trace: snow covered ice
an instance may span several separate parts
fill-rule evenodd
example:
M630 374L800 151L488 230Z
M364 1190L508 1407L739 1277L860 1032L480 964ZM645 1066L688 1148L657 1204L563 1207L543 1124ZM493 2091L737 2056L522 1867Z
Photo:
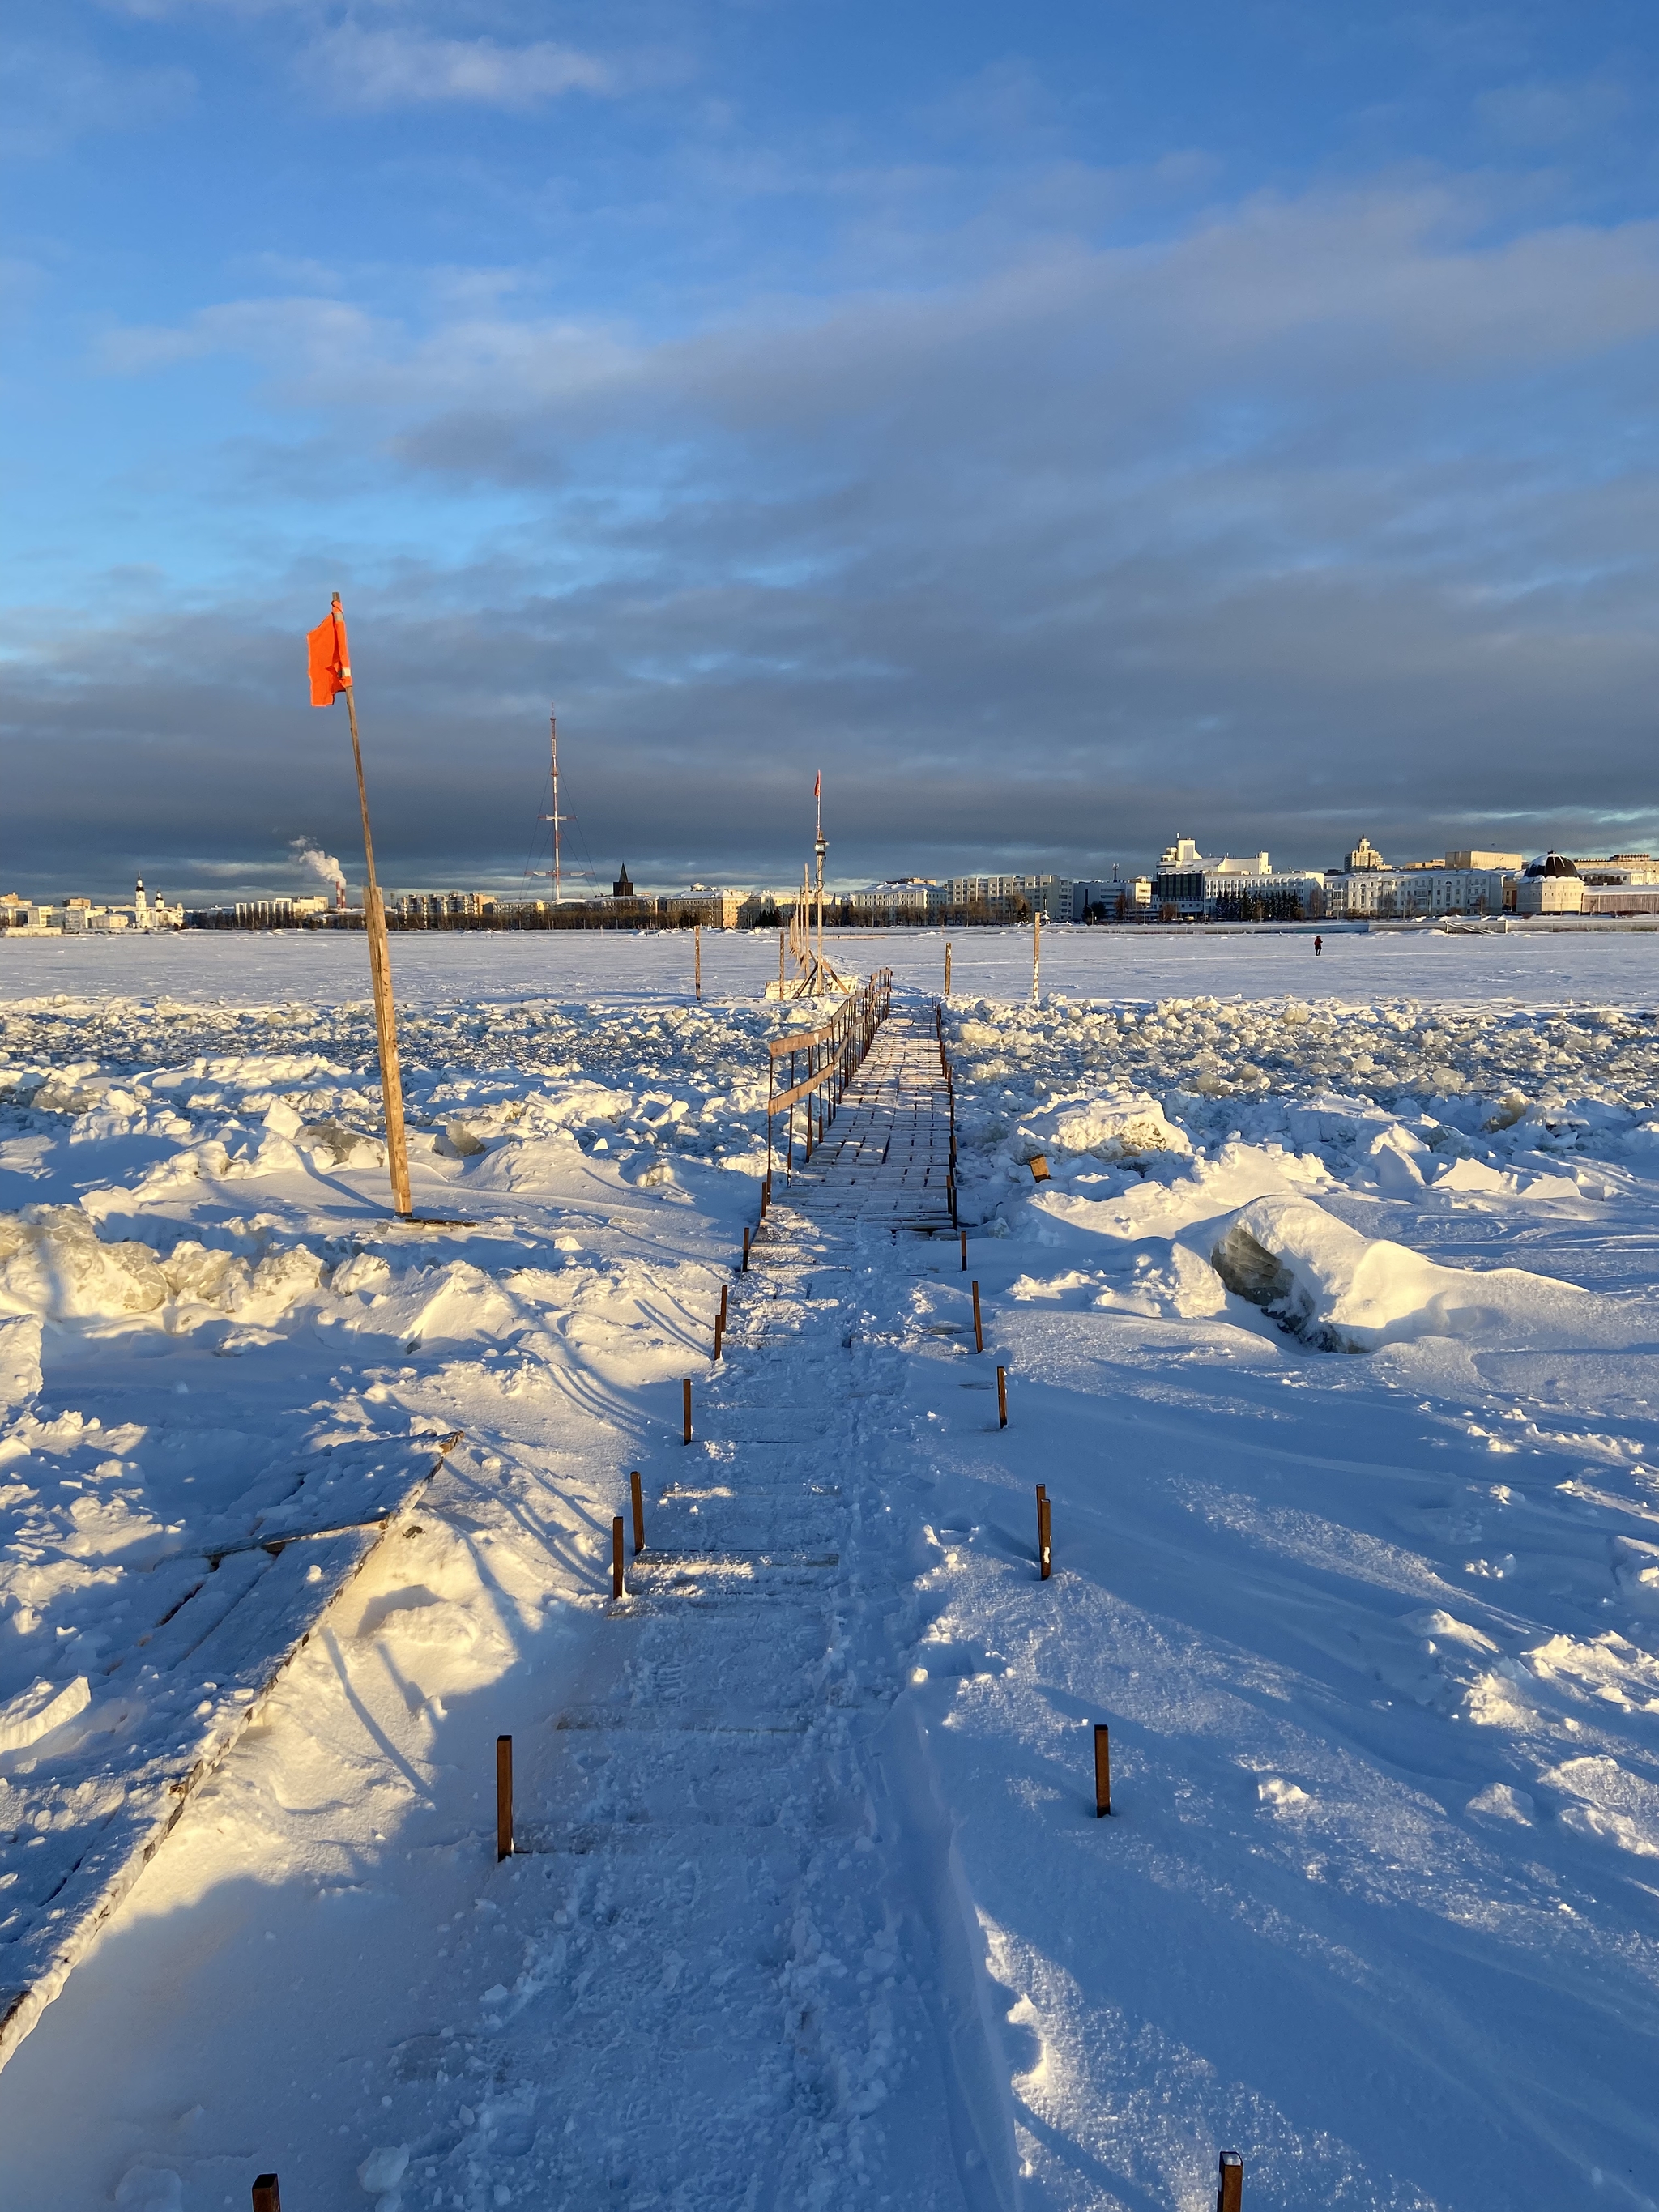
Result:
M1654 2204L1659 1901L1659 1027L1645 935L1331 935L1316 966L1306 937L1073 931L1045 939L1042 1003L1030 1005L1028 933L959 935L948 1012L968 1274L953 1235L898 1237L836 1188L833 1139L892 1103L844 1108L828 1149L775 1207L750 1274L733 1273L764 1164L765 1039L808 1014L763 1001L775 939L705 938L701 1006L683 937L397 939L416 1206L477 1224L439 1232L389 1224L362 943L316 937L0 946L7 994L0 1080L0 1990L51 1984L0 2075L0 2196L9 2208L235 2206L274 2167L288 2209L560 2207L1208 2208L1220 2148L1241 2152L1250 2208ZM843 964L896 971L892 1047L929 1050L943 945L926 931L847 945ZM495 1861L494 1737L514 1736L520 1855ZM610 1542L641 1469L647 1543L612 1605ZM1090 1738L1111 1727L1114 1817L1094 1819ZM1053 1500L1054 1576L1036 1579L1036 1483Z

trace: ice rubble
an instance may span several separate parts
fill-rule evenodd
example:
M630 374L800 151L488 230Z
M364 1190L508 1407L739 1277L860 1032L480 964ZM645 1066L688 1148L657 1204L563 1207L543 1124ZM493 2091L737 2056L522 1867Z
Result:
M1312 1095L1328 1090L1376 1102L1482 1096L1491 1115L1518 1118L1529 1103L1585 1097L1650 1112L1659 1097L1659 1022L1650 1010L1426 1008L1409 1000L1357 1005L1287 998L1248 1001L1203 997L1164 999L1150 1007L1115 1006L1057 997L1037 1006L988 1000L954 1003L946 1023L963 1079L985 1094L1062 1094L1109 1071L1116 1082L1158 1093L1174 1089L1214 1099Z

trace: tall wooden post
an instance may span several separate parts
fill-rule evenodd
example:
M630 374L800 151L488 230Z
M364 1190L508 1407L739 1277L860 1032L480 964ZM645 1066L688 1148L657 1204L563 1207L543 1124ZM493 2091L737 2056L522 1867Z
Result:
M1051 1572L1051 1529L1050 1504L1045 1486L1036 1486L1039 1565L1041 1579L1049 1579Z
M500 1735L496 1741L497 1849L498 1863L514 1854L514 1832L513 1741L511 1735Z
M366 866L365 930L368 937L386 1128L388 1161L395 1212L406 1218L411 1212L400 1072L383 903L377 883L353 683L348 665L343 673L364 838ZM337 628L343 619L338 592L331 599Z
M951 945L947 939L945 949L944 996L948 1000L951 994Z
M1242 2212L1243 2156L1236 2153L1224 2152L1219 2154L1219 2169L1216 2212Z
M1034 1002L1040 1001L1040 964L1042 910L1038 908L1034 911L1034 941L1032 998Z
M1094 1726L1094 1753L1097 1816L1101 1818L1109 1815L1111 1810L1109 1726L1103 1723Z
M982 1353L984 1349L982 1322L978 1283L975 1279L971 1287L973 1319L976 1352Z
M1006 1428L1008 1424L1006 1385L1006 1368L999 1364L997 1370L997 1384L1000 1427Z
M630 1497L633 1526L633 1547L636 1557L644 1549L644 1522L641 1474L636 1469L630 1475Z
M683 1399L684 1438L685 1444L690 1445L693 1439L692 1385L690 1377L683 1378Z
M623 1516L617 1515L612 1519L612 1600L620 1600L626 1595L624 1577L624 1524Z
M277 2174L271 2172L258 2176L252 2184L252 2212L281 2212Z
M695 993L696 1000L701 1003L701 925L694 925Z

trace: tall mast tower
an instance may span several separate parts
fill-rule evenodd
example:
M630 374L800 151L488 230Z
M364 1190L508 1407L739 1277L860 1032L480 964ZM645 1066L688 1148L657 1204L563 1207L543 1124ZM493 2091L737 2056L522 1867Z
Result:
M553 874L556 910L562 902L562 817L559 807L558 759L556 708L550 704L550 734L551 754L551 775L552 813L542 819L550 822L553 830Z
M821 791L821 770L815 775L815 819L816 823L815 849L817 862L817 929L819 976L823 975L823 947L824 863L828 847L822 830Z

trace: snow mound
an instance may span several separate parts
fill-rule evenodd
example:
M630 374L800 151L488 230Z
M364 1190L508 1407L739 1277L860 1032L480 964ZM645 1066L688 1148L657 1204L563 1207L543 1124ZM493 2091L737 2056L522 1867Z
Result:
M1228 1289L1266 1310L1287 1332L1321 1349L1358 1352L1430 1335L1485 1340L1503 1346L1610 1346L1638 1332L1614 1304L1574 1285L1510 1267L1480 1272L1443 1267L1390 1240L1367 1238L1310 1200L1268 1196L1243 1206L1224 1227L1212 1249L1211 1262Z
M0 1705L0 1752L27 1748L65 1723L77 1717L90 1703L89 1680L82 1674L66 1685L55 1685L43 1680Z
M1190 1155L1193 1146L1184 1130L1169 1121L1159 1101L1148 1094L1119 1088L1092 1096L1073 1094L1042 1109L1020 1114L1012 1146L1012 1156L1023 1163L1036 1153L1059 1160L1091 1156L1109 1163L1140 1160L1161 1154Z

